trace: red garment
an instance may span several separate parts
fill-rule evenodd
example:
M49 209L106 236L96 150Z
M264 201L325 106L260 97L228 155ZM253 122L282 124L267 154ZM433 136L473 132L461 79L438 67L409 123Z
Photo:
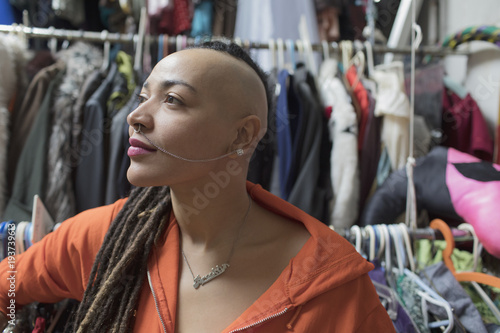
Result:
M191 23L192 17L190 9L188 0L174 0L173 19L173 27L174 29L173 34L177 35L182 33L190 29L191 29Z
M41 317L37 317L36 319L35 326L32 332L33 333L41 333L45 332L46 322L45 318Z
M493 162L493 141L491 137L485 120L477 104L469 93L463 100L453 92L446 89L443 92L443 119L442 123L443 137L442 145L453 148L477 157L485 161Z
M269 333L290 332L395 332L393 324L383 306L367 273L374 267L360 256L346 240L323 224L287 202L268 192L259 185L247 183L247 190L257 205L303 224L312 236L268 290L222 333L228 333L233 331ZM111 222L125 203L125 198L111 205L86 211L65 222L54 232L48 235L16 258L17 277L16 304L26 304L34 301L53 302L66 298L82 299L93 262ZM141 291L133 332L166 332L171 333L175 331L179 276L180 238L178 225L173 215L165 234L165 242L153 248L148 264L151 285L155 292L158 310L147 279ZM4 313L9 302L7 295L8 284L7 275L8 268L6 259L0 265L0 308Z
M358 116L359 131L358 134L358 151L361 151L363 145L366 128L369 115L369 102L368 95L367 91L359 79L357 75L356 68L352 65L347 72L346 75L349 83L354 90L354 94L360 106L361 112Z

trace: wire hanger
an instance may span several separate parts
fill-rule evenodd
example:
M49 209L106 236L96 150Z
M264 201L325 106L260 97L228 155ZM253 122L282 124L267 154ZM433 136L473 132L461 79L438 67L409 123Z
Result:
M440 230L446 242L446 246L442 253L443 257L443 260L445 264L459 282L469 282L476 281L474 282L485 284L493 287L500 288L500 278L490 275L484 273L474 272L456 272L453 262L451 258L451 255L455 247L455 241L452 233L450 228L443 220L439 219L434 219L430 225L431 228Z

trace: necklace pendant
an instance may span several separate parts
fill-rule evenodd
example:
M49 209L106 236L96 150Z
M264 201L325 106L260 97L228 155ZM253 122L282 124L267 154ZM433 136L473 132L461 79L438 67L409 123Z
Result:
M221 265L221 266L217 265L213 268L212 268L210 273L202 277L199 276L201 275L197 275L194 279L193 288L197 289L201 286L205 285L205 284L219 276L227 270L230 266L227 262Z

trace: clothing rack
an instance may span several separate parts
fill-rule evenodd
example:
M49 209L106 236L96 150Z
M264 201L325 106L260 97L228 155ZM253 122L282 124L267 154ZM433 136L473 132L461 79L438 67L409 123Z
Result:
M128 44L132 43L136 44L139 40L139 34L128 34L112 33L105 30L101 32L95 32L91 31L48 28L29 27L21 25L0 25L0 32L7 33L18 33L30 38L41 38L74 41L72 40L101 43L106 42ZM457 50L447 49L440 47L426 46L420 47L417 51L418 54L435 56L462 55L468 55L471 53L467 50ZM193 38L182 36L169 36L167 41L171 44L175 44L179 37L184 38L183 43L186 45L194 45L201 42L209 40L227 40L227 38L214 36L213 37ZM386 46L374 44L372 47L374 53L384 53L407 54L411 54L411 47L405 47L391 48ZM240 42L244 48L251 49L269 49L272 43L254 42L246 40ZM342 50L340 44L336 42L326 43L331 51L336 52ZM312 51L324 52L324 44L311 44ZM365 49L364 43L353 43L356 50ZM154 43L159 37L148 35L144 37ZM284 50L290 47L284 43ZM298 46L294 43L295 50L298 50ZM232 41L238 42L236 39Z
M422 228L418 228L413 230L408 228L408 234L412 240L420 240L424 239L433 240L445 240L444 236L440 230L427 227ZM455 228L451 228L452 235L456 243L463 243L470 242L474 240L474 238L470 231ZM343 237L349 240L354 239L355 233L350 229L345 229L341 230L333 229ZM363 230L363 228L360 229Z

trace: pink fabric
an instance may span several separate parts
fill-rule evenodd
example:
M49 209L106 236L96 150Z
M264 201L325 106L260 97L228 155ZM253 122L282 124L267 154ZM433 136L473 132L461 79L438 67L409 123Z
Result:
M500 114L499 116L499 123L496 128L496 136L495 149L496 159L494 162L498 164L500 164Z
M465 221L473 226L479 240L487 251L496 257L500 258L500 215L498 206L500 202L500 181L480 181L465 177L457 170L453 163L476 163L481 161L480 159L451 148L448 151L448 158L446 172L446 183L450 194L451 200L456 211ZM492 164L493 168L500 172L500 165Z

